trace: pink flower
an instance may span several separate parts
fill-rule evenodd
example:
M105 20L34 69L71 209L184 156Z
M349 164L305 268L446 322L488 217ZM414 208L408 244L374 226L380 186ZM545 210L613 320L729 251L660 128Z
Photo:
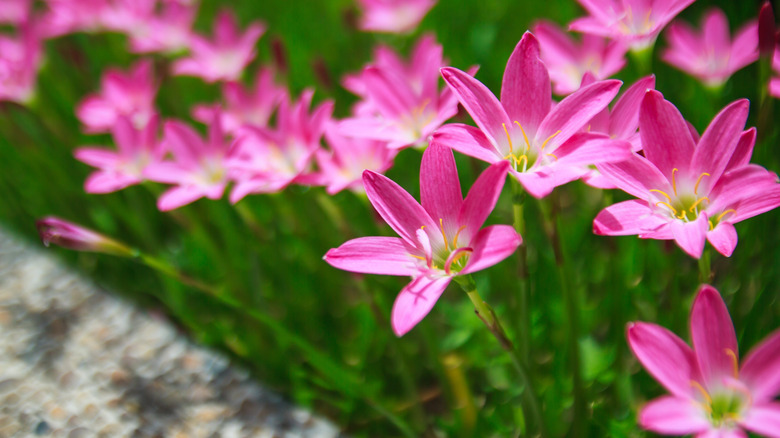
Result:
M51 243L62 247L79 251L97 252L126 257L134 256L134 252L123 244L91 230L86 229L75 224L53 216L49 216L37 221L36 226L40 237L44 245L48 247Z
M192 56L176 61L173 66L173 74L199 77L208 82L213 82L223 80L238 80L242 74L244 69L256 56L255 45L265 31L265 26L259 21L252 22L244 33L240 32L235 15L230 10L224 10L217 16L214 26L214 39L210 41L198 35L192 36L190 46Z
M612 38L627 44L634 50L641 50L653 45L659 33L676 15L691 4L695 0L577 0L587 10L590 16L577 19L570 24L570 29L575 31Z
M28 103L33 97L37 74L41 64L43 50L40 38L32 26L23 24L19 29L19 35L14 37L0 35L0 101L4 100L13 101L23 104Z
M223 85L222 92L224 104L208 105L198 105L193 110L193 117L197 120L205 123L213 119L213 114L218 110L221 114L223 128L229 133L236 134L242 126L247 125L258 127L265 127L274 111L283 99L287 98L287 89L275 83L273 70L266 68L261 68L258 73L256 82L254 87L250 89L237 82L228 82Z
M775 76L770 79L769 86L769 92L773 97L780 98L780 77ZM780 74L780 47L776 47L774 51L772 61L772 69L775 74Z
M601 81L582 88L552 107L550 79L546 68L539 58L539 44L531 33L526 32L510 57L504 75L500 101L481 83L464 72L451 67L443 68L441 72L446 82L477 124L478 128L461 124L446 124L435 133L434 139L464 154L492 163L509 160L512 164L510 172L532 196L539 198L548 195L555 187L577 179L587 172L583 166L600 162L621 160L630 153L629 144L623 141L615 141L602 134L582 132L586 123L607 106L617 93L621 83L615 80Z
M669 46L661 56L666 62L695 77L711 87L719 87L735 72L758 59L758 33L756 20L751 21L738 30L732 43L729 34L729 24L726 16L721 9L712 8L702 18L702 32L698 32L682 22L674 22L666 33Z
M189 45L192 32L192 25L196 16L197 8L193 5L186 4L176 1L154 0L114 0L113 7L106 12L104 20L108 28L127 34L130 38L130 51L136 53L151 53L155 52L174 53L186 49Z
M437 2L437 0L357 0L358 5L361 9L362 15L360 23L360 28L365 31L370 31L392 33L405 33L413 31L428 12Z
M555 24L545 21L538 21L533 27L533 32L539 42L541 58L547 67L554 86L553 92L560 95L570 94L580 88L583 76L586 72L590 72L597 80L605 79L620 71L625 65L625 55L628 50L626 46L616 41L609 42L601 37L590 35L584 35L580 44Z
M104 24L104 15L107 11L109 6L108 0L44 0L48 7L39 24L40 31L47 37L51 38L75 32L93 32L102 29Z
M364 172L363 179L368 198L379 214L401 237L364 237L351 240L327 252L323 259L336 268L359 273L411 276L412 280L399 294L392 309L391 322L396 335L401 336L410 330L428 314L454 276L472 273L496 264L513 253L522 240L512 227L507 225L494 225L480 229L494 207L501 192L509 164L504 161L493 164L481 174L463 201L457 170L452 152L434 141L423 154L420 173L421 205L401 187L386 177L368 170Z
M27 22L30 14L32 0L3 0L2 8L0 6L0 23L13 25L17 26Z
M152 73L152 60L146 59L135 63L127 73L114 69L109 69L101 79L101 89L99 93L86 97L78 106L76 110L77 116L85 126L86 130L91 133L98 133L110 131L120 116L128 117L138 129L147 125L149 120L155 112L154 101L157 90Z
M74 153L76 159L99 169L88 177L85 183L85 192L90 193L107 193L117 191L146 180L143 175L144 170L149 164L161 161L163 157L163 151L157 138L158 121L156 116L152 117L144 128L139 130L135 128L129 118L125 116L119 116L112 128L113 137L118 151L113 151L102 148L85 147L77 149Z
M208 139L204 141L196 131L185 123L177 121L165 122L163 143L173 156L174 161L164 161L148 164L144 170L144 176L151 181L177 185L162 194L158 200L157 206L160 211L169 211L188 204L203 197L214 200L221 198L228 181L225 161L230 143L225 141L218 116L216 116L209 127Z
M644 157L636 154L619 163L598 164L598 169L618 187L638 199L621 202L604 209L594 220L594 233L602 235L638 235L643 238L674 239L685 252L697 259L701 256L706 239L723 255L730 256L737 243L737 235L733 224L780 206L780 187L775 174L759 166L748 164L755 140L755 129L743 130L748 115L748 101L743 99L730 104L718 114L698 141L677 109L658 92L653 90L647 92L642 102L639 115L640 134Z
M332 195L344 189L348 189L358 192L364 192L364 187L362 183L362 175L364 170L369 170L379 173L383 173L392 166L397 150L389 148L385 142L367 139L353 138L346 137L340 134L334 125L330 125L325 133L326 141L330 147L330 151L320 149L316 151L316 158L320 171L320 184L327 186L327 192Z
M780 437L780 404L773 400L780 392L780 332L776 331L751 351L740 365L737 341L733 325L726 306L718 291L708 285L702 285L691 310L690 327L693 349L673 333L658 325L640 322L629 324L627 331L628 344L641 364L670 394L652 400L643 407L639 415L640 426L653 432L666 435L683 435L694 434L696 438L745 438L744 430L770 437Z
M268 193L277 192L293 182L307 183L310 174L315 152L321 147L321 138L333 112L333 103L329 101L323 103L308 114L314 90L306 90L298 101L291 105L286 97L282 102L277 113L277 126L260 128L247 125L239 134L231 149L229 161L231 179L236 183L230 195L230 201L235 203L250 193Z
M345 135L388 142L390 148L402 148L413 145L423 145L433 131L457 113L457 101L449 90L439 91L439 70L443 65L441 45L437 44L431 35L422 37L413 50L411 62L406 63L388 48L380 47L376 54L376 63L365 68L359 75L347 77L344 85L364 99L355 111L355 116L344 120L340 124L341 133Z

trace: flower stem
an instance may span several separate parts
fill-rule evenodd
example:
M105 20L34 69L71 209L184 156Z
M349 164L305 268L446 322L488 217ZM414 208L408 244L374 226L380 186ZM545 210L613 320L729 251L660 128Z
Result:
M546 436L544 425L536 396L527 370L518 351L507 336L499 319L491 307L481 298L474 281L470 275L454 277L458 283L475 306L475 312L502 347L509 355L523 385L523 391L526 407L524 411L530 414L530 426L535 429L536 434L531 436Z
M518 341L518 348L521 354L523 361L526 366L530 366L531 323L530 316L529 278L527 260L527 249L526 245L522 245L517 249L518 257L517 272L519 280L519 294L518 327L517 331ZM524 208L525 193L521 184L515 179L511 177L514 224L515 231L523 237L525 233ZM515 303L514 298L509 304Z
M705 248L701 256L698 261L699 273L699 279L700 283L705 284L710 283L712 279L711 264L711 254L709 248Z

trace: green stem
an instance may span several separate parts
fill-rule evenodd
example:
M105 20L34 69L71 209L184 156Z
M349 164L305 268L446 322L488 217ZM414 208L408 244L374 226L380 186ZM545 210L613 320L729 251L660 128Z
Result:
M518 260L517 269L519 289L519 309L512 309L514 314L518 314L517 323L518 348L525 364L530 367L531 322L530 315L529 278L527 260L527 249L526 245L521 245L518 249ZM513 205L514 227L517 233L524 237L525 234L524 207L525 193L520 183L512 177L512 197ZM511 299L510 304L516 303L515 299Z
M244 223L259 240L264 241L270 240L267 232L252 210L248 205L246 199L233 205L233 207L241 219Z
M711 254L709 248L705 248L701 256L698 261L699 273L699 282L703 284L707 284L711 282L712 278L711 265Z
M546 436L545 430L538 402L527 370L518 351L507 336L499 319L491 307L481 298L474 281L470 275L455 277L455 279L475 306L476 313L501 346L509 355L521 381L526 407L526 412L530 413L531 427L535 428L536 436Z

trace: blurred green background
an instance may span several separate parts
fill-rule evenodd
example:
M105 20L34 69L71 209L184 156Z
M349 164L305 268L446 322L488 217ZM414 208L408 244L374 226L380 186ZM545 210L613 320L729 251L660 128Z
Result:
M156 210L155 199L164 187L150 183L107 195L87 195L81 187L91 168L73 159L72 150L82 145L110 145L111 137L82 135L73 108L85 95L97 91L102 71L111 66L127 67L137 58L127 52L125 37L115 34L75 34L46 42L46 60L38 79L36 100L28 107L0 102L0 224L35 242L35 219L55 214L156 254L205 283L226 284L230 299L253 311L253 316L172 281L141 265L108 256L54 249L62 258L106 287L152 308L162 309L197 342L223 349L265 383L292 400L331 418L353 436L514 436L522 423L519 385L510 364L458 288L453 284L428 317L406 337L395 339L388 322L391 305L407 278L358 276L332 268L322 261L323 253L353 237L392 233L376 216L365 199L346 192L329 198L322 188L291 187L277 195L250 196L241 203L256 216L261 229L250 229L227 200L202 200L166 215ZM579 341L588 402L588 430L580 436L646 436L635 425L636 408L664 391L631 357L624 339L625 323L634 320L656 322L687 338L688 311L699 281L697 263L670 242L593 236L591 222L600 208L628 197L616 191L602 192L577 182L556 190L568 273L580 300L583 329ZM315 100L336 99L336 116L346 117L356 98L339 86L343 74L357 71L371 60L374 44L382 42L407 53L420 33L434 32L452 66L481 65L477 77L497 94L507 57L533 21L542 18L564 25L584 12L574 1L441 0L413 36L379 36L355 30L356 9L350 0L202 1L195 29L210 34L211 21L220 7L235 9L243 25L259 18L269 25L252 68L272 62L272 41L284 47L288 64L287 81L293 94L315 86ZM565 346L565 312L550 244L544 232L538 202L528 199L526 245L529 257L532 298L531 369L551 436L566 434L571 416L571 382ZM729 260L713 252L713 282L729 304L743 353L779 325L780 236L777 211L737 224L740 242ZM701 131L726 103L745 96L752 101L749 125L756 125L759 84L757 63L737 72L718 95L657 59L658 49L666 44L661 36L652 68L659 89ZM217 101L220 87L189 78L168 76L169 58L155 56L156 76L162 84L156 103L164 118L188 118L192 104ZM517 338L515 257L475 276L483 297L494 306L512 338ZM698 1L679 16L697 26L705 8L716 5L725 10L734 29L758 14L759 1ZM404 150L387 174L417 197L420 150ZM779 167L775 116L757 146L753 161L777 172ZM456 156L465 191L485 164ZM513 223L508 186L489 223ZM618 77L628 84L644 74L630 63Z

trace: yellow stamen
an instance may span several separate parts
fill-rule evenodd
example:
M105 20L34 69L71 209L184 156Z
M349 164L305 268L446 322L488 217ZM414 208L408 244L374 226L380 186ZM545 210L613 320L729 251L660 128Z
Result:
M423 261L427 261L425 257L412 254L408 254L412 257Z
M732 350L728 348L724 349L725 354L729 356L730 357L732 361L733 371L733 376L736 380L739 376L739 363L738 358L736 354L733 350Z
M553 138L558 135L561 131L559 129L558 131L551 135L545 140L544 141L539 149L543 151L548 142Z
M672 183L673 189L675 196L678 196L676 189L675 172L679 170L677 168L673 168L672 173Z
M440 230L444 240L445 246L445 250L449 250L448 241L446 234L444 230L443 221L441 217L439 220L440 226Z
M505 124L506 123L502 123L502 126L504 130L508 140L509 144L510 151L510 155L513 155L513 145L510 134L509 135L508 130Z
M426 226L424 225L423 225L419 228L422 230L424 230Z
M466 228L466 225L462 225L457 231L454 237L453 244L453 248L456 249L458 248L458 239L460 232Z
M526 144L526 150L530 150L530 143L526 134L523 128L519 122L517 121L514 122L520 129L524 138L524 140Z
M711 176L709 173L703 172L698 178L695 184L694 189L694 194L697 194L698 187L701 181L704 176Z
M728 209L722 213L716 218L716 222L720 222L721 220L726 214L731 213L736 215L736 211L733 209Z
M692 380L690 382L691 386L692 386L700 392L706 400L708 405L711 405L713 401L711 397L706 390L699 382Z
M670 209L674 215L677 215L677 210L670 204L666 202L660 201L655 203L656 206L661 205L663 205Z
M711 231L715 228L714 227L712 220L708 220L709 226L709 231Z
M669 204L671 204L672 200L670 196L666 193L663 191L656 189L651 189L650 192L655 192L659 193L665 197L668 201Z
M684 210L682 210L680 215L677 216L677 218L683 220L687 222L688 220L687 216L687 212Z
M471 252L469 251L462 251L458 253L454 256L454 257L450 262L448 266L449 267L450 267L458 262L458 260L464 256L465 256Z
M693 212L695 209L701 202L706 200L709 204L710 201L709 198L705 197L700 197L689 209L689 211Z
M546 156L550 156L552 157L557 161L558 159L556 155L551 153L547 153L549 154L546 154Z

